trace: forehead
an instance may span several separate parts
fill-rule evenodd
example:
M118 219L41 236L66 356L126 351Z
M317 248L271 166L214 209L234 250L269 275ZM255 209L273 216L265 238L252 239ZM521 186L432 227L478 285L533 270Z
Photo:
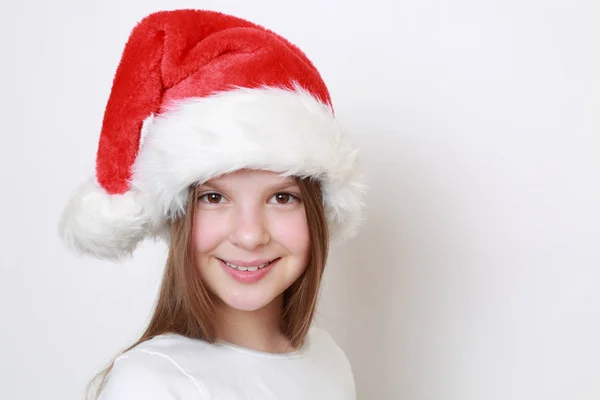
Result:
M296 179L291 176L283 176L279 173L271 171L257 170L251 170L243 169L245 170L240 170L211 179L205 182L204 185L225 185L227 186L241 184L248 184L265 186L284 185L288 184L292 185L297 183Z

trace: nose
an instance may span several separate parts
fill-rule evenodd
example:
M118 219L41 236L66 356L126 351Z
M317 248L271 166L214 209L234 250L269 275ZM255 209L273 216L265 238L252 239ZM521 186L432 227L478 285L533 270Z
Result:
M267 226L266 217L262 209L254 208L242 210L236 214L235 221L230 237L231 244L246 250L254 250L263 246L269 243L271 239Z

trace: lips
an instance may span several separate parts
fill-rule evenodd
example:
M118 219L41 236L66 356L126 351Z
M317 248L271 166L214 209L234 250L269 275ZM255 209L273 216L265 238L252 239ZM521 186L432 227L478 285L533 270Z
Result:
M221 266L231 277L240 282L245 283L253 283L258 281L265 277L273 268L281 258L278 258L270 261L260 260L249 262L245 262L237 260L235 261L227 261L220 259L218 259Z
M241 262L237 261L235 262L222 260L225 264L233 268L237 269L241 271L256 271L257 269L261 269L271 264L274 260L263 262L258 261L246 263L247 262Z

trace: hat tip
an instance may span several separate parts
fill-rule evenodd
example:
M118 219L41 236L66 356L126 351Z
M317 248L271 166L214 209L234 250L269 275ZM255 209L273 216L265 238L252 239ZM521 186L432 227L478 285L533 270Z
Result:
M123 194L109 194L98 184L96 180L92 179L81 186L76 194L72 197L63 211L58 224L59 235L66 246L80 254L90 255L100 259L117 260L130 256L136 248L138 243L148 235L147 220L139 196L135 192L129 191Z

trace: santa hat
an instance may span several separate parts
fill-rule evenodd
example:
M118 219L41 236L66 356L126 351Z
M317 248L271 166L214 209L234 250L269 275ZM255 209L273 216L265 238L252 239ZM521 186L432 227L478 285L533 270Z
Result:
M358 152L335 120L329 93L316 68L299 49L277 34L250 22L220 13L196 10L179 10L154 13L143 19L132 31L116 73L104 117L98 148L95 178L83 186L67 205L60 222L60 233L65 242L79 251L102 258L115 259L130 254L143 238L163 235L173 218L184 212L189 186L240 169L261 169L302 177L314 177L322 183L326 215L333 240L353 236L361 219L362 199L365 187L358 169Z

